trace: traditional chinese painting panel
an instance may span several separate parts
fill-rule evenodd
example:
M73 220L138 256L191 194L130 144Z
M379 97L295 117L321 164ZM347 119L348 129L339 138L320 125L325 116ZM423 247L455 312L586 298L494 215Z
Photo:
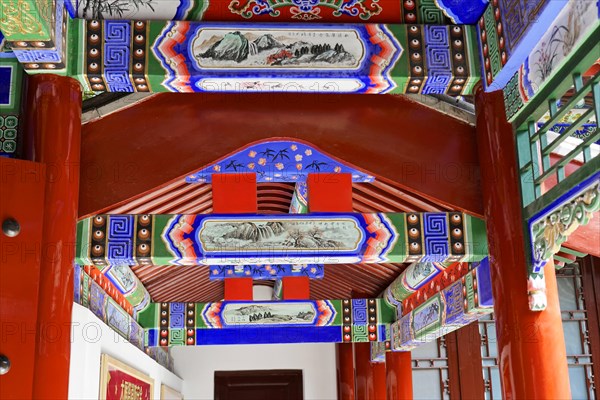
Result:
M338 214L315 213L311 214L267 215L98 215L78 222L77 262L82 265L95 265L102 269L111 265L198 265L299 264L405 262L437 262L478 261L487 256L487 242L485 234L485 223L481 220L462 213L408 213Z
M442 93L452 95L470 94L480 75L474 27L464 25L392 25L370 24L360 25L338 24L250 24L141 21L78 21L74 29L77 46L72 49L72 59L83 59L69 74L79 79L86 88L93 91L182 92L288 92L385 93Z

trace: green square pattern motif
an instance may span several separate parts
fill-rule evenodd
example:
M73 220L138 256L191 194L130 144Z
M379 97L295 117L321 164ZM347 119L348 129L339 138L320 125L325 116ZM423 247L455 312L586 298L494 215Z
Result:
M18 136L17 132L18 124L18 116L14 115L0 115L0 154L8 154L12 155L16 152L17 148L17 144Z

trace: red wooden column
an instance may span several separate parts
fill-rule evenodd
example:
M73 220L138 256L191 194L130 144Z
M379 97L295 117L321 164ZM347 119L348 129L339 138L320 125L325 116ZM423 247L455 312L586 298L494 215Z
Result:
M412 372L412 367L411 352L386 352L386 373L387 395L387 400L413 400Z
M553 263L549 262L545 272L548 305L546 310L539 312L530 311L528 307L527 276L527 262L523 226L515 138L512 126L506 121L502 91L484 93L480 88L476 97L478 149L482 179L482 190L488 237L496 323L499 366L504 399L564 399L571 398L565 348L555 272Z
M42 241L45 198L45 171L43 164L0 157L0 220L2 227L0 234L0 352L2 367L0 374L0 399L31 399L33 394L37 338L36 334L41 254L40 250ZM6 372L4 362L9 362L9 368Z
M355 400L355 381L354 358L354 351L352 343L340 343L336 345L337 386L338 398L340 400Z
M239 174L213 174L212 179L213 213L256 213L258 209L257 202L257 186L255 173L241 173ZM252 278L226 278L224 281L224 299L228 301L241 300L253 300L253 282Z
M307 179L308 191L308 203L310 212L350 212L353 210L352 205L352 182L350 174L309 174ZM355 385L354 352L352 343L341 343L336 345L338 390L338 400L355 400Z
M24 133L27 158L46 165L46 178L45 201L43 222L40 273L36 356L33 389L33 398L67 398L69 381L71 316L73 301L73 263L79 193L81 125L81 91L79 83L72 79L54 75L35 75L28 78L24 114Z
M354 348L356 375L356 398L359 400L386 400L386 367L385 363L371 363L370 358L371 354L370 349L370 343L354 343Z

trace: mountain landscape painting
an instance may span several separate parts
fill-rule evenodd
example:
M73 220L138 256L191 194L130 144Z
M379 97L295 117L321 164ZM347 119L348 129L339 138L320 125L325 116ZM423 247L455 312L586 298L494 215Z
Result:
M262 303L254 304L240 303L226 304L223 313L223 318L228 325L232 325L241 324L245 325L282 324L313 324L316 316L316 311L311 303L296 302L283 304L271 303Z
M213 28L206 28L199 31L192 44L193 55L200 68L247 68L251 69L272 68L300 69L304 68L319 69L355 69L359 67L365 52L363 44L355 31L351 30L321 31L317 30L305 31L298 30L294 31L268 29L236 30Z
M232 251L260 250L269 249L275 251L297 251L316 250L339 251L355 251L362 239L362 233L354 220L342 218L332 221L319 220L315 219L307 221L288 219L261 219L251 220L225 220L209 219L203 222L199 235L203 248L207 251Z

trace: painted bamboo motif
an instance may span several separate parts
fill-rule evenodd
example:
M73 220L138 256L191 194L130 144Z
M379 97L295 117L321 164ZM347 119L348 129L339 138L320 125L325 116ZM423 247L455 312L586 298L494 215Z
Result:
M336 214L318 213L298 215L99 215L78 222L76 262L82 265L95 265L101 269L114 265L216 265L334 263L425 262L441 263L463 261L478 261L487 256L487 246L484 221L464 213L376 213L370 214L344 213Z

